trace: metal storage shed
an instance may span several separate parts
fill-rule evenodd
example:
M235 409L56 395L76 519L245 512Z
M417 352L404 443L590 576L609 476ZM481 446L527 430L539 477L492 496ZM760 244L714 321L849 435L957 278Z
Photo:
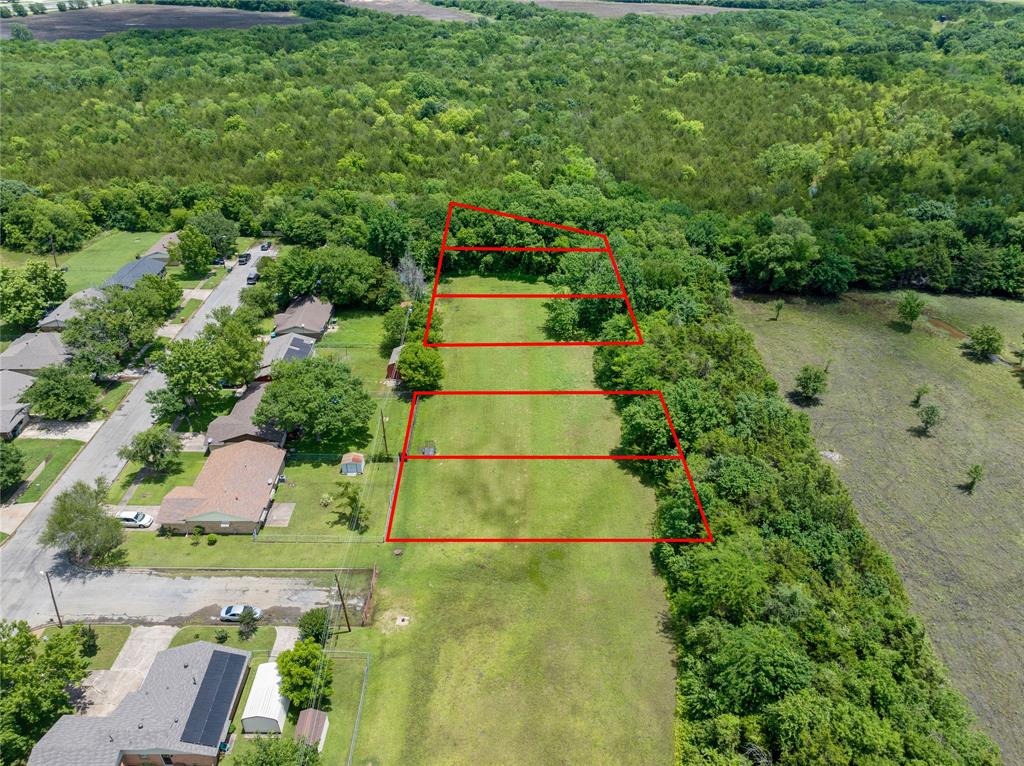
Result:
M243 731L247 733L281 733L289 705L289 700L280 693L280 676L276 662L267 662L257 667L241 719Z
M294 739L315 747L322 752L328 731L329 721L327 714L319 709L307 708L300 713L294 734Z

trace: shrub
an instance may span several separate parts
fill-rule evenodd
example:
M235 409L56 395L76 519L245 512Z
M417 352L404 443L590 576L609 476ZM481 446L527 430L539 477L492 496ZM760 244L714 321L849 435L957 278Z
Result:
M301 640L312 640L318 643L324 643L329 625L329 609L322 607L318 607L305 612L298 622L298 626Z
M994 325L983 324L976 327L971 330L969 339L964 346L978 359L986 360L1002 351L1004 340L1002 335Z
M216 545L217 541L217 537L215 534L211 533L207 535L207 545L212 546Z
M221 628L216 631L214 635L215 641L219 644L223 644L229 639L229 634L227 630L223 628Z
M71 627L81 641L81 650L84 657L94 657L98 651L98 636L96 631L91 625L83 624L77 624Z

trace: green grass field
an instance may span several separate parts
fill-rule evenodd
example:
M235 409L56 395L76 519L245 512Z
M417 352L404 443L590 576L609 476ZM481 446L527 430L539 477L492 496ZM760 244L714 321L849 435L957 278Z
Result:
M26 476L31 475L34 470L45 461L45 466L41 472L18 498L18 502L26 503L38 501L65 467L85 444L81 441L68 439L57 440L49 439L18 438L13 443L23 452L25 459Z
M1008 764L1024 759L1024 709L1019 704L1019 690L1024 687L1024 612L1024 516L1019 512L1024 491L1024 427L1024 387L1007 365L974 362L963 354L958 337L935 328L923 317L909 333L895 322L894 294L854 293L833 302L790 301L777 322L770 321L771 311L766 304L748 300L735 301L736 310L784 392L790 389L801 365L830 363L830 384L819 405L807 408L819 448L840 454L836 465L872 535L890 552L911 596L915 612L922 617L940 654L983 722L1001 743ZM930 318L940 317L962 328L989 321L1018 336L1024 327L1024 304L990 299L926 295ZM929 438L915 435L919 412L910 404L916 387L925 383L933 389L922 401L940 406L944 419ZM986 474L972 495L962 489L969 465L983 464Z
M122 266L147 251L160 240L163 234L158 232L133 232L111 231L100 234L78 251L57 256L58 265L68 267L65 276L69 295L87 287L96 287L112 275ZM52 264L52 257L5 250L0 253L0 261L3 265L20 266L34 258L45 258Z
M268 652L273 646L276 635L276 631L273 626L263 625L258 626L256 633L248 640L244 640L240 637L237 625L229 623L223 623L215 625L187 625L179 630L170 643L171 648L201 640L217 644L215 634L223 628L228 634L228 639L224 642L224 646L256 652Z
M178 324L182 324L188 321L198 308L202 305L202 301L193 297L184 303L179 310L173 321Z
M105 670L111 667L131 633L131 625L92 625L97 635L97 651L95 655L89 658L88 670ZM54 626L46 628L43 634L44 639L59 632L60 628Z
M106 384L102 394L98 402L98 413L97 417L107 417L114 412L123 400L133 388L134 383L130 381L122 381L124 382Z
M159 505L168 492L174 487L192 485L206 461L206 456L201 453L191 452L182 452L181 457L181 466L180 470L165 474L147 474L126 504L133 505ZM141 469L141 465L130 461L125 467L111 488L110 496L112 502L124 502L123 498ZM140 535L130 535L135 538Z
M372 664L355 760L356 764L569 763L612 764L659 764L671 761L675 683L672 642L660 629L666 608L662 584L651 569L648 544L496 544L342 545L322 543L255 543L247 536L222 536L215 546L190 546L183 539L134 534L127 541L130 564L173 566L380 566L373 626L338 637L336 648L370 652ZM444 349L448 389L593 389L591 349L586 348L517 348L509 349ZM597 516L586 507L599 502L635 531L647 530L654 503L653 492L610 462L610 474L571 487L586 490L582 498L567 498L565 481L535 483L528 504L538 524L553 524L585 536L609 515ZM452 516L439 498L456 494L459 484L439 485L408 509L430 529L440 529ZM293 502L313 503L322 487L334 483L335 469L287 467L296 479ZM351 348L350 343L376 344L371 319L350 317L348 331L343 317L334 348ZM480 464L472 481L490 498L527 488ZM368 504L371 514L386 514L393 464L377 464L383 469ZM617 440L618 428L606 399L594 399L609 409L593 414L602 446ZM407 405L393 399L387 422L391 452L404 430ZM574 430L536 422L523 432L564 438ZM464 411L464 430L475 433L478 411ZM517 417L547 419L552 412L540 406ZM495 509L475 509L478 522ZM410 618L406 627L395 624L399 615ZM493 313L486 321L503 321Z

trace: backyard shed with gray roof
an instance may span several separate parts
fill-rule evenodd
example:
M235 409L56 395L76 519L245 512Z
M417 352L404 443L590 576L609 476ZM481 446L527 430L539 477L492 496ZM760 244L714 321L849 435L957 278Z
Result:
M139 690L127 695L114 712L107 716L62 716L34 747L27 766L116 766L145 763L177 763L192 766L215 766L221 746L228 739L228 729L245 681L250 652L199 641L158 653Z

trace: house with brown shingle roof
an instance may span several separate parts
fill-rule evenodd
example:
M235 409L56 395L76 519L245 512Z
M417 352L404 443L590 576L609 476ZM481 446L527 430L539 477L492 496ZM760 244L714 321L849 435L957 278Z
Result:
M165 497L160 507L159 515L162 528L173 532L188 533L196 527L202 527L205 533L232 534L249 534L261 528L272 505L278 478L281 473L286 455L284 450L266 443L248 440L230 444L213 451L192 485L175 487Z
M278 314L274 316L276 334L295 333L318 339L323 335L327 328L332 312L332 304L312 296L304 296L294 300L284 312Z
M257 426L251 420L266 390L266 383L256 383L249 386L228 415L218 417L211 422L206 433L208 449L214 450L231 443L249 440L268 442L279 447L283 446L286 433L268 426Z

